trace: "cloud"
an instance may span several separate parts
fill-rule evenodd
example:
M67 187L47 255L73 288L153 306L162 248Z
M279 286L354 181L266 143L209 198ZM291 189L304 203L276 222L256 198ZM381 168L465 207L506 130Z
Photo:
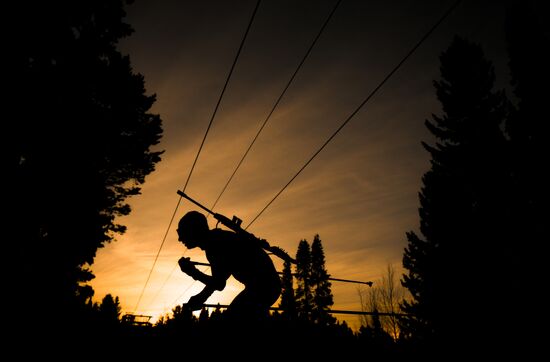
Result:
M457 15L425 44L384 86L252 226L250 231L295 254L299 240L320 234L325 250L328 270L333 276L346 279L370 280L377 278L387 264L400 265L403 249L406 244L405 232L418 227L418 195L422 174L429 168L428 157L420 145L421 140L431 140L422 123L439 108L431 83L438 73L438 54L447 46L450 35L468 28L471 11L458 9ZM98 300L106 293L118 294L125 310L133 312L178 201L176 191L183 187L222 88L251 10L249 3L202 3L170 2L162 7L136 4L129 17L137 32L120 46L131 55L135 69L146 76L148 91L159 96L153 110L162 116L165 131L160 147L166 150L155 172L147 177L140 196L131 199L132 213L118 220L129 227L127 233L99 251L92 269L98 277L92 282ZM343 3L278 107L215 210L230 217L235 213L248 224L377 85L447 5L433 1L419 6L396 3L389 7L384 3L367 5L359 3ZM187 193L207 206L211 206L270 110L332 6L328 3L308 3L289 2L263 4L234 72L188 186ZM169 311L176 299L180 303L200 289L200 283L194 283L173 266L182 254L204 262L204 256L198 251L188 251L179 243L172 224L138 310L155 315ZM335 308L358 310L357 286L334 283ZM209 301L228 303L242 286L232 280L224 292L214 294ZM174 218L175 222L186 212L198 208L183 199Z

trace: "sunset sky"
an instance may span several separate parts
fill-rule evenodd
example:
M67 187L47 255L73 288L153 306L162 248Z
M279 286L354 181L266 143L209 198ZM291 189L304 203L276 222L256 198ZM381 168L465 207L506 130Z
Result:
M423 173L429 168L429 158L419 142L434 140L424 128L424 120L440 110L431 82L439 77L439 55L457 34L481 43L488 58L496 62L497 83L504 88L508 81L503 28L504 7L497 1L464 1L438 29L272 205L248 230L294 255L300 239L312 240L319 233L324 247L328 272L335 278L379 281L387 265L392 263L401 275L401 260L406 241L405 232L418 229L418 194ZM147 93L158 95L153 111L163 118L164 136L158 148L166 151L155 172L148 176L141 195L130 200L133 213L118 220L129 228L125 234L99 251L92 269L96 276L93 285L97 302L107 293L119 296L124 311L157 316L170 312L177 303L183 303L203 287L174 267L182 254L196 261L207 261L199 248L188 252L178 241L173 224L138 308L134 310L179 197L175 192L183 187L239 45L257 1L164 1L138 1L129 7L127 20L136 32L119 46L122 52L130 55L134 70L145 75ZM215 209L226 216L238 215L246 226L455 1L365 1L343 0L303 67ZM335 0L287 1L262 1L186 192L208 207L212 205L334 5ZM360 310L357 284L333 283L334 309ZM243 287L233 279L224 291L215 293L207 303L228 303ZM175 220L196 207L183 199ZM359 319L347 316L346 320L355 327ZM280 271L282 264L273 258Z

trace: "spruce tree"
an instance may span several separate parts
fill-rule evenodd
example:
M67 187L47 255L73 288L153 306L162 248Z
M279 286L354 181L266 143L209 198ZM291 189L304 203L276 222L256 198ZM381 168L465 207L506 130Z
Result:
M325 256L321 240L319 235L315 235L311 247L311 284L313 295L313 304L312 319L319 324L331 324L335 322L335 319L329 314L330 307L334 304L333 297L331 290L331 284L329 280L330 275L328 273L325 266Z
M198 326L204 328L208 327L209 319L209 312L207 308L203 307L200 312L199 314L198 321Z
M480 46L455 36L451 45L441 56L441 79L434 82L438 99L441 103L443 114L426 121L426 126L437 140L434 145L422 144L431 155L431 169L422 177L423 184L420 195L420 237L414 232L407 233L408 242L403 259L403 265L407 272L403 277L403 284L411 293L412 301L403 303L403 311L412 315L404 319L401 327L404 335L434 346L442 347L459 340L467 347L492 328L485 313L492 310L497 298L494 282L501 277L499 247L504 235L502 223L505 219L507 172L505 165L506 144L502 130L503 120L506 114L507 101L502 91L493 91L495 76L492 64L486 59ZM469 330L473 320L479 325Z
M99 312L104 320L110 322L108 323L115 322L119 323L120 319L121 310L119 298L118 296L114 298L111 294L107 294L102 300L101 304L99 306Z
M296 298L294 290L292 270L290 261L285 260L283 269L282 278L282 286L281 299L280 306L283 312L284 317L290 320L294 320L297 315L297 311Z
M126 0L75 1L55 0L45 1L10 2L11 24L17 24L4 45L5 60L9 67L5 87L11 90L6 103L10 105L3 127L11 146L4 154L6 160L4 172L10 195L4 207L9 211L7 222L10 226L8 255L14 255L12 267L18 269L7 288L19 296L20 302L13 310L32 308L36 294L44 297L45 309L59 317L69 314L81 293L80 284L94 278L89 266L93 263L97 250L125 231L125 227L117 222L117 217L129 214L128 198L139 193L146 176L153 171L161 152L150 148L159 143L162 132L160 116L150 112L156 96L146 94L143 76L132 69L129 57L118 50L118 42L132 33L132 27L124 22ZM77 323L72 316L67 322Z
M80 333L89 335L107 342L117 339L117 335L119 334L121 325L121 309L119 299L118 297L114 297L110 294L107 294L102 300L100 304L94 303L94 314L89 316L93 318L83 320L85 323L85 329L83 328ZM76 336L69 334L67 336L67 340L70 340ZM84 316L80 314L75 316L80 319ZM49 334L46 339L52 336Z
M298 310L298 315L301 319L310 320L311 318L311 313L313 306L313 298L311 282L311 252L309 243L304 239L299 242L296 258L296 279L297 285L296 294L296 298Z

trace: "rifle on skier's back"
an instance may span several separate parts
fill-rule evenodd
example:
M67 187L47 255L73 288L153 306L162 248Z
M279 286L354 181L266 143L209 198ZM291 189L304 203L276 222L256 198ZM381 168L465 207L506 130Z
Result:
M182 191L178 190L177 194L185 198L210 214L220 223L245 238L259 243L262 248L270 252L283 260L288 261L295 264L297 262L292 258L282 249L276 246L272 246L264 239L260 239L253 234L245 230L241 226L242 220L234 215L232 219L218 213L215 213L187 195Z

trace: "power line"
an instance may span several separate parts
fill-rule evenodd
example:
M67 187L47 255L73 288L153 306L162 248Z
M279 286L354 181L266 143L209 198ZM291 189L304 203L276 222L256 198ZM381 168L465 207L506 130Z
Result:
M172 303L171 305L173 305L177 303L177 301L181 299L187 292L196 282L198 280L194 280ZM204 273L208 268L209 266L210 265L202 264L200 265L204 265L208 266L208 267L203 269L204 270L200 271Z
M250 29L260 4L262 0L258 0L254 9L247 27L237 52L226 80L219 97L205 133L191 168L183 189L185 191L205 142L210 129L217 112L222 99L232 75ZM161 251L165 242L170 229L178 209L181 202L181 196L180 196L174 211L172 215L158 251L155 258L152 266L134 309L134 313L137 310L156 264Z
M177 261L171 271L165 279L163 283L151 300L146 308L147 311L156 299L160 293L164 288L168 281L171 277L176 269L179 265ZM185 251L184 253L182 256L186 255L185 254Z
M256 141L277 107L299 71L311 52L339 5L342 0L338 0L322 26L292 75L264 121L259 129L231 175L213 204L210 209L214 209L223 194L232 180L253 146Z
M196 282L196 280L194 280L177 298L173 301L171 305L175 305L188 291Z
M246 226L245 230L253 224L263 213L284 191L313 160L332 140L348 123L361 109L394 74L435 30L452 12L462 0L457 0L443 15L429 30L416 44L386 76L361 103L345 120L322 145L298 171L268 203L250 223Z
M338 0L331 11L314 39L292 75L264 121L259 129L229 178L214 202L210 209L213 210L219 201L234 177L243 162L252 148L257 139L269 120L296 76L324 31L333 15L341 2L341 0ZM172 271L159 290L153 299L154 300L158 295L174 271L173 269ZM185 192L185 186L183 190Z
M164 235L160 246L156 255L152 266L149 272L145 283L140 294L133 312L134 314L138 308L147 286L151 276L156 264L161 251L164 244L176 214L182 199L180 196L171 217L166 231Z
M244 44L254 19L256 13L260 4L261 0L258 0L255 7L248 25L234 60L227 78L221 92L214 110L202 141L185 184L183 188L184 193L187 186L197 161L203 147L205 141L217 112L222 99L231 77Z

